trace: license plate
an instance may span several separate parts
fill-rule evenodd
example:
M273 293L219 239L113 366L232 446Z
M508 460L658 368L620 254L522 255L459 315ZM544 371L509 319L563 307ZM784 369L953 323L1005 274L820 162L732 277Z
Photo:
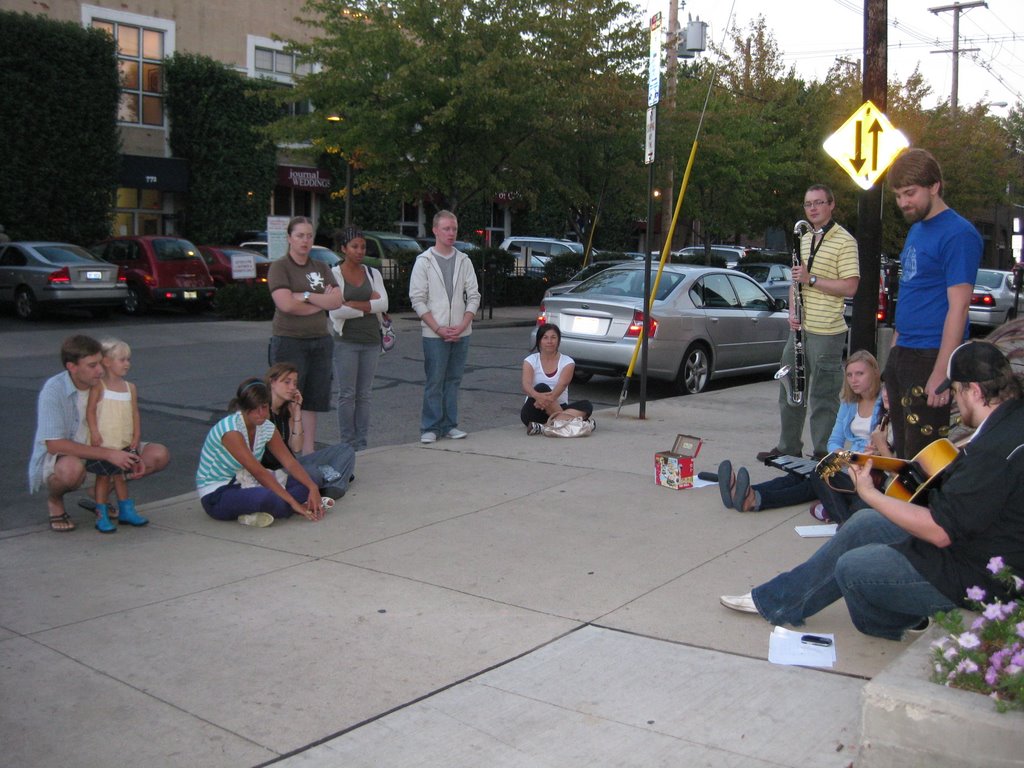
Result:
M587 334L592 335L596 335L600 333L600 323L599 318L594 317L574 316L571 330L575 333Z
M198 298L198 295L196 291L184 291L183 294L184 299L189 300L193 300Z
M102 272L98 271L86 271L85 275L87 280L102 280Z

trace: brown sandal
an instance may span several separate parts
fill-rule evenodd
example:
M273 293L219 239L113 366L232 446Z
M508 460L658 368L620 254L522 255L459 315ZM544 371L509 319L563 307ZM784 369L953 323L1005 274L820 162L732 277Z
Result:
M51 530L55 532L69 532L75 530L77 526L65 512L58 516L49 516L49 525Z

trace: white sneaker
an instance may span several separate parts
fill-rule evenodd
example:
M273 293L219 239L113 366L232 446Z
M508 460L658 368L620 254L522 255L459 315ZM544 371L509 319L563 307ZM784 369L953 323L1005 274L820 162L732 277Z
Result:
M420 442L423 444L428 444L435 443L437 439L437 435L433 432L425 432L421 434Z
M720 597L720 603L724 606L733 610L741 612L757 614L758 611L753 601L751 593L749 592L743 595L735 596L724 595Z
M245 514L239 516L237 519L240 524L250 526L263 528L269 526L274 522L274 518L271 514L264 512Z
M542 434L542 425L536 422L530 422L527 426L527 436L534 436Z
M466 438L468 433L464 431L460 430L456 428L453 428L448 431L446 436L451 439L461 439Z

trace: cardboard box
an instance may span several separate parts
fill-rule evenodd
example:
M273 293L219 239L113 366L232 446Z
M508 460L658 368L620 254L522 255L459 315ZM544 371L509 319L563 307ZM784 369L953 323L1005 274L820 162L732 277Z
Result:
M700 437L678 434L671 451L663 451L655 454L655 484L673 489L680 490L689 488L693 486L695 473L694 460L699 452L702 442Z

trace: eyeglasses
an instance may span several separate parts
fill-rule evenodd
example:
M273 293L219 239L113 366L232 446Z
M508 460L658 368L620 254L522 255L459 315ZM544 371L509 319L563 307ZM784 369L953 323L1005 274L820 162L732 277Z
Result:
M831 201L818 200L814 201L805 202L802 206L806 209L811 209L816 207L820 207L827 206Z

